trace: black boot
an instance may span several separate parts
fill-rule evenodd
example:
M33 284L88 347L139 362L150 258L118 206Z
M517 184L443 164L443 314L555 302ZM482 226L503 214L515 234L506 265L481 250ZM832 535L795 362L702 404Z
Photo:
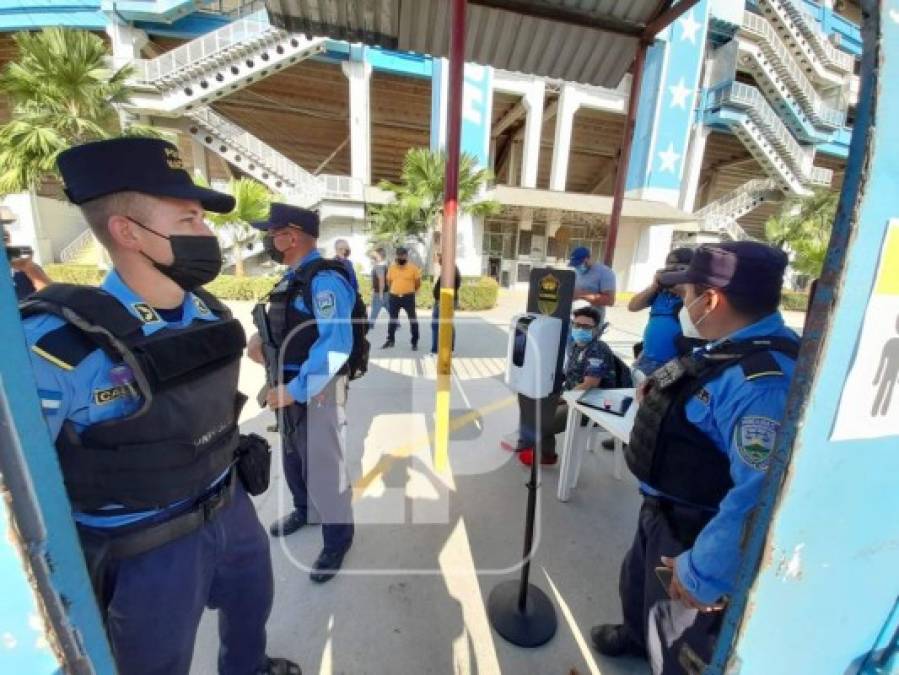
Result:
M271 535L277 537L290 535L303 527L308 521L294 509L291 513L276 521L270 526L269 531Z
M317 584L325 583L335 577L341 568L343 560L348 549L340 551L334 551L322 550L314 564L313 569L310 574L310 579Z
M645 657L645 651L629 637L624 626L620 624L603 624L592 628L590 632L591 641L595 649L604 656L615 657L628 655Z
M391 348L394 347L394 341L390 339L389 339L385 341L385 343L380 347L383 349Z
M272 658L268 657L266 665L264 669L257 671L258 675L302 675L300 667L295 663L289 660L282 658Z

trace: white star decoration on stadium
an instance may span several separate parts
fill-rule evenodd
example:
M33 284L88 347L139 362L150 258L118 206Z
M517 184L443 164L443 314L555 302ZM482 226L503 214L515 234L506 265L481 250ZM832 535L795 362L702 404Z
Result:
M682 76L677 84L669 87L672 98L670 107L677 108L686 109L687 100L692 92L685 84L685 80Z
M675 173L678 160L682 157L674 149L673 143L669 143L668 147L665 151L657 153L661 161L660 171L666 171L671 173Z
M701 28L701 24L696 21L693 15L693 10L689 10L691 11L683 18L678 21L682 29L681 40L687 40L695 45L698 30Z

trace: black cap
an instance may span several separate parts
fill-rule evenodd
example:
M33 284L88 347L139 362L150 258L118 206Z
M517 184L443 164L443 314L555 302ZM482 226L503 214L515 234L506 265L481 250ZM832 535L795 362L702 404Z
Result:
M670 251L666 258L666 265L682 265L686 266L690 264L694 253L693 249L685 247L680 247Z
M404 254L408 255L408 250L406 247L402 246L398 246L395 250L395 254L397 255Z
M253 223L253 227L264 231L292 226L315 238L319 237L319 228L320 222L318 212L287 204L274 202L270 207L269 215L267 220Z
M783 251L759 242L744 241L704 245L695 250L691 263L685 270L673 271L660 275L660 283L667 286L685 283L699 284L719 289L730 294L761 297L769 297L780 292L788 259Z
M65 183L65 192L71 202L77 205L115 193L133 191L154 196L196 200L207 210L226 214L234 209L235 199L230 195L196 185L184 167L177 147L163 139L134 137L103 140L72 147L58 155L57 165Z

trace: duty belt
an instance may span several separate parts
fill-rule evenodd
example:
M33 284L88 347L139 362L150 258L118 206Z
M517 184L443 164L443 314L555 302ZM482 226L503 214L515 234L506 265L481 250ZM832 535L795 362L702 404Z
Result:
M122 534L110 533L105 541L106 553L110 557L119 559L133 557L162 546L196 531L212 520L221 510L231 502L238 480L233 467L222 485L200 503L193 506L190 510L159 523L142 528L136 531ZM91 531L96 535L96 529Z

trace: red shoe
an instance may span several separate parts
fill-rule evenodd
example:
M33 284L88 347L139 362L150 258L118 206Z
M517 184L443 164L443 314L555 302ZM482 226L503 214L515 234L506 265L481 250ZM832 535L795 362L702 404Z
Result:
M534 451L531 447L520 451L517 455L518 460L524 465L530 467L533 461ZM550 457L542 456L540 461L541 466L555 466L558 462L558 455L555 454Z
M503 436L500 443L500 447L504 450L511 452L517 452L527 447L519 445L519 434L515 432Z

